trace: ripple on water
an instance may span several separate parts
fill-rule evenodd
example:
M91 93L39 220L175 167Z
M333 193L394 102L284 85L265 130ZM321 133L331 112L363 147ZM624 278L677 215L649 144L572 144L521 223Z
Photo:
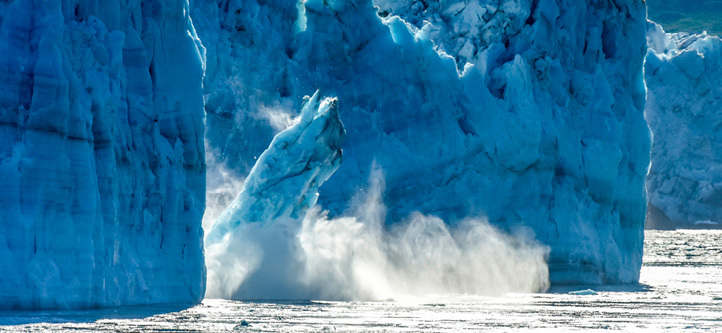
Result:
M273 332L282 331L305 332L333 331L378 332L402 332L411 331L446 332L490 330L511 332L529 329L582 332L599 330L644 331L654 332L687 330L698 331L722 331L722 231L685 230L681 231L646 231L645 255L640 284L631 286L580 286L554 289L548 294L511 294L504 297L487 297L467 295L439 295L372 302L335 302L313 301L246 302L208 299L201 304L187 309L162 307L141 307L88 311L0 312L0 323L17 325L0 327L0 331L69 331L82 330L98 332L135 331L238 331ZM592 289L595 293L568 294L583 289Z

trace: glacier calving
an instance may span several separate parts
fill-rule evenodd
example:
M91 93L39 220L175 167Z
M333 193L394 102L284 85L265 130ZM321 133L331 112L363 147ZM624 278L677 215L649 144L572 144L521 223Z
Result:
M263 152L245 180L238 196L212 226L205 239L207 254L209 297L238 297L239 290L247 298L268 298L279 297L277 293L281 285L272 283L268 279L290 280L298 274L293 272L292 261L287 259L293 256L289 242L298 232L298 223L316 203L318 198L318 188L337 170L341 162L345 132L339 116L336 101L333 97L321 100L318 91L304 104L297 122L274 137L269 147ZM249 287L248 278L254 276L262 281ZM264 272L270 264L274 273ZM263 252L262 247L275 250ZM289 296L290 289L281 295ZM245 282L246 286L240 290L240 285Z
M210 243L216 243L241 224L254 223L268 224L280 219L296 219L303 218L308 210L315 205L318 199L318 189L338 168L341 162L342 152L341 148L345 140L345 132L338 113L335 99L329 98L320 100L318 90L303 106L299 119L295 124L275 136L268 149L262 154L244 182L239 195L213 225L206 237Z
M203 299L205 284L201 221L205 200L204 119L202 87L204 51L191 23L187 0L157 1L15 0L0 3L0 204L0 308L75 308L155 303L195 303Z
M204 80L205 109L207 113L206 130L208 173L207 210L204 219L204 227L209 227L237 195L243 180L276 134L287 127L300 109L302 97L313 93L313 88L294 95L285 86L294 79L287 46L291 43L298 9L294 1L242 1L194 0L192 4L191 13L194 25L206 49L206 74Z
M683 33L666 33L657 23L649 22L648 38L649 50L645 65L645 73L648 90L646 117L654 134L654 142L652 150L652 163L647 185L650 197L650 214L649 224L653 227L676 226L693 226L699 222L722 222L722 39L704 34L694 35Z
M423 267L432 279L445 280L443 254L408 245L432 232L456 258L449 263L458 271L476 254L478 238L465 238L464 231L478 235L531 229L534 238L549 247L549 275L554 283L625 283L639 280L646 199L644 179L649 167L650 135L643 115L645 96L642 67L646 26L644 0L578 2L570 0L476 0L425 2L402 0L235 0L159 1L17 0L0 2L0 195L0 272L0 290L1 308L70 308L155 303L199 302L205 291L202 219L206 194L204 149L210 150L213 176L233 169L237 178L248 176L237 199L205 238L217 246L243 225L280 225L272 231L288 235L283 219L303 220L297 243L271 244L278 253L299 245L308 253L321 253L314 273L350 272L322 270L352 262L351 273L368 264L358 252L378 249L379 271L411 275ZM543 248L506 239L499 248L531 253L511 269L511 275L532 263L536 275L547 277ZM355 199L371 196L372 224L343 217ZM421 264L397 272L387 268L399 258ZM522 277L517 284L543 288L547 280ZM353 251L328 240L342 231ZM483 281L471 279L459 285L461 291L474 291ZM376 170L384 175L384 186L369 186ZM306 211L318 202L329 216L312 211L311 221ZM479 242L491 244L504 237L502 233ZM480 266L502 263L489 256ZM300 115L302 97L313 94ZM212 177L209 185L215 187L226 178ZM469 227L469 218L490 222ZM319 100L317 91L339 100ZM404 256L406 252L433 256Z
M224 163L243 177L272 136L299 105L296 101L318 89L337 98L347 133L342 164L319 190L318 202L334 216L342 215L352 199L364 190L373 165L378 165L385 173L386 224L393 224L415 211L440 217L451 224L470 216L483 216L492 224L505 230L521 226L532 228L537 239L551 248L549 260L551 280L557 283L608 283L637 282L641 263L646 197L644 182L649 166L650 134L644 118L645 93L642 65L645 54L646 10L642 0L584 2L560 0L458 1L423 2L354 0L350 1L194 1L193 15L202 40L214 41L215 47L208 49L207 87L218 85L243 94L215 89L206 92L209 148L220 152Z
M536 292L548 288L548 268L544 259L549 250L533 240L521 230L511 235L501 232L484 221L468 219L449 229L442 219L415 213L389 230L384 227L386 205L382 201L384 182L381 170L375 167L366 190L354 198L347 217L329 219L316 205L319 187L336 171L342 162L342 147L345 135L334 98L320 101L317 93L306 102L296 123L277 135L246 178L241 193L215 223L205 239L208 270L208 296L243 299L328 299L335 300L382 299L432 293L502 294L508 292Z

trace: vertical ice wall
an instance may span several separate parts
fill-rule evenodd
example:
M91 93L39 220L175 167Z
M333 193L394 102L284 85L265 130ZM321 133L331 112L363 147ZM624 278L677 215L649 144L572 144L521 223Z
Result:
M207 104L210 133L225 131L236 137L209 135L210 148L225 152L238 152L225 160L243 176L265 145L256 142L270 139L276 122L295 101L319 88L326 95L337 96L347 134L343 164L320 190L319 202L333 214L341 214L351 198L365 187L373 160L383 169L387 181L384 195L389 223L401 220L414 211L436 215L453 222L468 216L485 216L499 228L532 227L538 239L551 247L550 274L553 283L582 282L593 283L636 282L640 271L646 198L644 179L649 167L650 133L643 116L645 97L642 64L645 53L645 10L643 1L484 0L424 2L414 1L277 1L220 1L195 1L193 14L202 40L217 40L222 47L210 49L207 82L244 92L231 95L216 88L207 93L219 103ZM234 142L249 143L245 151L234 150Z
M157 1L14 0L0 4L0 210L0 308L71 308L151 303L199 302L204 293L205 275L200 222L204 209L205 171L203 136L203 51L190 20L187 0Z
M654 134L654 142L652 152L652 165L647 185L650 192L650 216L648 223L650 227L692 226L706 222L722 222L722 38L706 35L690 35L685 33L667 34L655 23L649 21L648 32L649 51L645 65L645 74L648 90L648 103L646 109L646 117Z

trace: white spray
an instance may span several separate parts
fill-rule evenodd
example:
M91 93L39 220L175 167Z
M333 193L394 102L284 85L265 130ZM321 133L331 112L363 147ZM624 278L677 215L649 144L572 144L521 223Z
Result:
M548 269L545 259L549 249L534 241L530 233L520 230L513 234L504 233L492 226L482 218L469 218L451 227L436 217L413 213L405 220L387 227L385 221L386 209L382 201L384 185L382 172L377 170L372 173L369 192L353 202L360 203L350 209L351 216L331 219L318 207L311 209L302 220L283 219L264 225L257 223L244 224L225 236L220 242L208 245L206 249L208 272L207 296L211 298L266 299L374 300L445 293L459 293L483 295L497 295L512 292L539 292L549 287Z

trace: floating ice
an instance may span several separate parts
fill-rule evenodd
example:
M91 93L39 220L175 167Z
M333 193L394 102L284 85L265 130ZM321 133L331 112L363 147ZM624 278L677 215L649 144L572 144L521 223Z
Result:
M569 292L570 295L584 296L597 295L597 292L591 289L585 289L587 290L583 290L573 291Z

